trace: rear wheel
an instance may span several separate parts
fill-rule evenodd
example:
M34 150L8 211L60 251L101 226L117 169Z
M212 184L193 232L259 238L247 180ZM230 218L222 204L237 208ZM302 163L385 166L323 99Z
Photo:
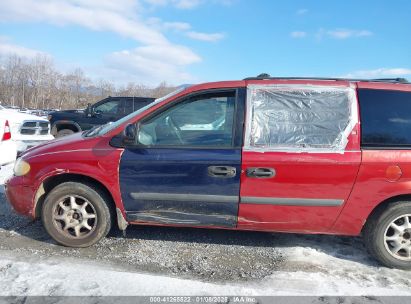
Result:
M364 240L368 250L374 257L384 265L388 267L407 269L411 269L411 202L407 201L400 201L391 204L386 208L377 212L368 220L364 229Z
M71 247L87 247L94 244L107 235L111 228L112 217L108 205L109 201L104 192L93 186L74 182L66 182L55 187L48 195L45 200L42 211L42 218L43 224L46 230L53 239L60 244Z
M73 130L69 129L63 129L59 131L58 131L56 135L56 138L58 138L70 135L76 133Z

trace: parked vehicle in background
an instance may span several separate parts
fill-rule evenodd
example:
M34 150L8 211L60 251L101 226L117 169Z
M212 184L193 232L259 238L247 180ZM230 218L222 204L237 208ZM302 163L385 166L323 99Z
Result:
M12 140L16 143L18 153L22 152L29 148L33 147L39 144L47 142L55 138L50 134L50 125L48 120L40 117L16 111L13 109L6 109L0 106L0 119L8 121L12 136Z
M0 118L0 166L10 163L14 162L16 160L17 154L17 148L16 143L12 140L12 136L9 121L6 119Z
M52 127L52 134L57 137L60 137L93 128L93 127L115 121L141 108L154 101L154 98L142 97L108 97L92 105L90 103L86 110L68 110L49 113L48 118Z
M16 111L20 111L21 109L19 107L15 106L0 105L4 109Z
M29 114L41 117L45 119L48 119L48 114L50 114L46 111L40 109L38 110L30 110Z
M121 230L125 230L128 224L209 227L216 228L357 236L361 234L370 253L386 266L411 270L411 85L400 79L384 80L317 79L309 78L271 78L265 75L240 81L215 82L192 86L175 92L115 122L32 149L23 154L14 167L15 176L6 183L7 197L17 212L33 218L41 217L45 228L53 239L66 246L85 247L97 242L108 233L115 217Z

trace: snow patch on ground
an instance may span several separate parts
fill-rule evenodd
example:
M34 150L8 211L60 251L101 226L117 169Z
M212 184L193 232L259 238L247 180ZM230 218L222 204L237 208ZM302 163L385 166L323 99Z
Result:
M311 248L300 243L294 247L287 250L287 256L288 264L293 264L296 272L282 272L281 275L285 275L285 279L290 276L294 279L299 279L307 282L311 282L311 290L307 291L307 294L316 295L324 294L329 295L339 295L354 296L369 295L390 296L411 295L411 273L407 271L382 267L373 261L371 257L365 252L359 256L358 251L364 251L366 248L360 248L344 249L346 252L339 252L338 248L331 256L328 250L324 251L320 249ZM324 244L324 248L332 245L330 244ZM307 266L312 270L307 272ZM276 280L281 277L275 275Z
M10 165L1 166L0 171L0 193L4 193L4 183L7 179L13 175L13 168L14 164L8 164Z
M35 257L28 259L23 259L3 253L0 262L0 296L50 295L103 296L107 295L116 296L139 295L143 296L162 295L243 295L255 296L278 295L372 295L411 295L411 289L405 289L400 286L392 288L384 288L375 283L368 286L359 286L349 278L345 279L320 273L308 273L300 271L290 273L280 271L260 282L238 283L212 283L162 276L122 271L106 265L90 262L86 263L68 259L39 259Z
M53 295L87 295L91 296L142 295L247 295L252 296L287 295L326 296L364 296L411 295L411 272L381 267L367 254L360 238L287 234L278 234L199 229L148 227L129 227L128 237L110 236L90 248L76 249L57 246L48 236L39 222L33 222L14 213L6 203L4 194L0 194L0 296ZM12 174L13 164L0 169L0 193L3 189L3 182Z
M9 257L0 259L0 295L4 296L19 295L91 295L95 296L112 295L168 295L185 294L189 295L202 294L206 291L210 294L225 294L228 290L236 294L241 293L241 287L230 286L227 290L226 286L180 279L143 274L122 272L102 265L87 263L81 263L68 260L50 261L25 261Z

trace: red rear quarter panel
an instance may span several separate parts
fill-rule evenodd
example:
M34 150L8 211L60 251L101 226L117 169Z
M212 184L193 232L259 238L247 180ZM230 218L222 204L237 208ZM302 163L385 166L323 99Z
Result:
M362 162L357 179L350 197L332 231L338 234L358 235L371 212L382 202L393 197L401 195L407 195L411 193L411 151L405 150L364 150L362 153ZM395 182L387 169L393 166L397 166L401 169L402 173L401 177Z
M365 222L374 209L381 203L389 199L399 196L411 194L411 150L362 150L362 160L356 182L353 188L352 192L339 217L331 231L336 234L358 235L361 231ZM403 84L360 82L356 84L359 89L394 90L411 91L411 85ZM389 169L397 166L400 168L401 174L398 179L394 179Z

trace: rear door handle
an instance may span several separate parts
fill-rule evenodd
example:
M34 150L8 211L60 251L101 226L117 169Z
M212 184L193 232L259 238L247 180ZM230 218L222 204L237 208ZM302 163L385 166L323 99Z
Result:
M208 169L208 175L212 177L227 178L234 177L236 174L236 169L235 167L227 166L209 166Z
M263 168L257 167L259 168L247 168L246 171L246 176L250 177L259 178L271 178L275 177L276 173L276 171L272 168Z

